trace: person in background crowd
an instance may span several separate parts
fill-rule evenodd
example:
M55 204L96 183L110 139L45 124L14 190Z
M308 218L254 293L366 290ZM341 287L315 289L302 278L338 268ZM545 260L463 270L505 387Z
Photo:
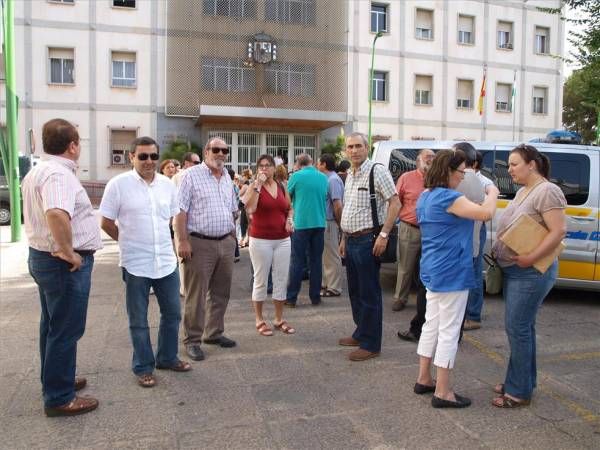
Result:
M347 160L342 160L338 165L336 170L338 174L338 175L342 180L345 185L346 178L347 176L347 172L351 166L351 163Z
M498 190L491 186L482 205L475 204L455 190L463 179L466 159L464 152L455 149L438 151L425 178L425 190L418 199L416 211L421 232L422 250L420 266L421 279L427 290L426 322L423 326L417 350L419 357L419 371L414 391L417 395L433 392L432 406L436 408L467 408L471 403L470 399L454 393L450 384L450 373L453 368L458 346L458 340L468 295L468 290L474 286L472 254L473 220L487 220L494 214ZM431 372L432 357L436 354L433 363L437 369L437 382L433 378Z
M95 250L102 248L100 231L89 197L76 176L77 164L81 153L80 138L74 125L62 119L53 119L44 124L42 134L44 152L39 163L24 177L22 184L25 230L29 243L28 269L38 287L41 309L39 332L40 374L46 416L69 416L87 413L97 408L99 402L95 398L78 396L74 393L86 386L86 379L76 377L76 362L77 342L84 335Z
M246 247L248 242L248 237L247 232L249 224L249 218L245 210L245 208L242 202L239 203L240 213L240 222L241 236L240 247ZM252 170L248 169L243 169L242 174L243 185L240 189L240 198L244 197L249 186L252 180L253 175Z
M177 172L177 170L174 163L175 160L170 159L166 159L160 164L159 171L159 172L169 178L169 179L173 177Z
M466 308L465 320L463 326L464 331L479 329L481 326L481 311L483 303L483 253L486 237L486 231L485 222L475 220L473 234L473 266L475 281L475 287L470 289ZM456 190L462 193L471 201L478 204L483 203L488 186L493 186L492 182L484 177L488 182L484 183L484 179L477 176L475 168L477 157L477 153L474 147L467 142L459 142L452 147L461 150L465 153L465 173L463 179Z
M252 216L249 231L249 251L254 274L252 301L255 313L256 327L259 334L263 336L272 336L273 332L265 320L263 314L263 304L267 297L267 284L272 268L273 288L272 295L275 313L274 327L286 334L294 334L296 330L283 319L283 304L286 299L286 291L290 261L291 246L289 237L293 229L293 212L289 196L282 184L274 179L276 168L274 159L269 155L261 155L257 162L257 174L256 179L246 193L243 200L248 214Z
M234 192L235 201L239 204L240 200L240 196L239 194L240 190L237 182L236 181L237 176L234 170L230 168L227 168L228 173L232 181L233 188ZM235 233L236 241L236 246L234 256L234 263L240 262L240 250L239 243L237 239L237 232ZM237 218L234 218L234 221L237 222ZM236 228L237 231L237 225Z
M388 235L393 226L400 207L392 176L386 167L379 165L368 159L369 144L364 134L355 132L346 137L346 152L350 158L352 165L345 184L344 201L341 223L341 228L344 233L340 243L340 255L346 258L346 268L349 294L353 318L356 328L351 336L342 338L338 341L339 345L359 347L348 355L350 361L363 361L380 355L382 336L382 295L379 274L381 264L378 258L385 250L388 243ZM373 172L377 219L382 228L375 228L370 204L369 181L371 170Z
M396 299L392 307L392 311L400 311L405 308L413 281L418 271L418 264L420 259L421 243L421 237L416 215L416 205L419 195L423 192L425 175L431 164L435 155L431 149L421 149L418 154L416 160L416 169L402 174L399 178L396 187L400 204L397 251L398 258L397 265L397 277L394 298ZM414 330L413 335L420 335L420 328L425 319L423 313L423 322L418 326L419 330Z
M239 209L234 197L232 182L225 168L225 161L230 150L227 145L221 138L212 138L207 143L204 150L204 163L187 170L179 190L179 204L180 212L174 221L178 244L178 254L181 259L185 275L186 289L184 323L184 342L188 356L195 361L204 360L204 354L200 346L201 342L226 348L234 347L236 342L224 336L224 317L230 296L235 246L235 232L234 215Z
M497 238L493 250L493 254L503 270L503 293L505 304L505 326L511 353L504 383L496 386L494 390L499 396L493 399L493 405L502 408L513 408L529 404L537 381L536 356L536 339L535 324L537 312L544 299L553 286L557 276L557 260L543 274L532 266L542 258L554 251L566 235L566 223L565 210L567 203L563 192L558 186L548 181L550 174L550 164L548 158L531 145L522 144L512 150L509 156L508 170L514 182L523 186L517 193L503 213L498 224L497 234L500 238L520 215L528 215L547 229L548 233L537 248L527 255L516 255Z
M282 157L282 153L278 151L274 159L275 165L276 167L284 164L284 161Z
M343 205L344 184L335 171L335 159L333 155L329 154L324 154L320 156L317 168L328 177L328 185L326 209L326 216L327 222L324 240L322 289L321 294L322 297L336 297L341 295L342 289L342 269L341 258L339 252L339 244L340 238L339 225L341 220Z
M132 369L140 386L148 388L155 386L154 368L185 372L191 370L191 365L178 358L178 336L181 317L179 294L179 278L176 258L172 244L168 238L170 218L179 212L176 187L169 179L156 173L156 162L159 157L159 146L151 137L140 137L133 141L129 155L133 170L121 174L111 179L106 186L100 207L102 229L119 244L123 280L126 286L125 296L131 341L133 346ZM158 333L156 359L153 354L148 324L149 291L153 288L160 310L160 323Z
M312 159L310 155L305 153L298 155L296 162L300 169L292 174L288 183L288 191L292 201L294 213L294 232L291 239L292 243L292 251L286 305L295 308L303 277L304 261L308 252L309 266L309 297L312 305L317 307L321 302L320 290L322 279L322 256L324 248L324 234L326 222L326 214L327 178L312 165Z
M181 167L180 162L178 160L174 159L172 160L175 167L176 173L178 173L180 171Z
M289 179L287 168L282 164L276 166L275 171L274 180L280 183L287 189L288 177Z

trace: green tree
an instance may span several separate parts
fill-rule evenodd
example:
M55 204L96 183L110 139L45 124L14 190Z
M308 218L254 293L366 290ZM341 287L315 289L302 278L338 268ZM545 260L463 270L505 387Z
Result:
M329 153L335 156L337 160L341 159L341 153L344 149L345 143L345 139L343 135L338 135L335 141L331 140L326 140L324 145L321 148L321 154Z
M590 67L586 68L574 71L573 73L566 81L563 88L563 114L562 118L565 128L571 131L575 131L581 134L585 143L590 143L594 141L596 134L596 130L598 118L598 111L596 107L600 98L600 77L594 76L593 71Z
M185 153L190 151L198 154L202 160L202 154L199 145L193 142L180 140L176 140L169 144L164 151L161 151L161 161L168 159L175 159L180 161Z

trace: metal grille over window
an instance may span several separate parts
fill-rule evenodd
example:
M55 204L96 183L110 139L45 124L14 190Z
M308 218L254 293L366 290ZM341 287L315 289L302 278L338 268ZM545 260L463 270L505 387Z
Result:
M511 110L510 96L512 88L511 84L498 83L496 86L496 111L506 112L510 112Z
M49 79L50 83L57 84L74 84L74 49L68 49L50 48L48 53L49 53L50 74Z
M211 57L202 57L202 86L203 90L228 92L253 92L256 88L255 70L252 68L248 68L243 65L243 61L239 59Z
M274 157L279 155L284 161L288 161L289 135L287 134L278 134L266 133L266 153Z
M303 153L309 154L315 162L318 156L316 146L316 136L310 135L294 135L294 160L299 155Z
M253 168L257 160L261 153L260 137L260 133L237 133L238 144L237 149L237 154L238 172L239 172L247 168Z
M136 57L135 53L112 52L112 87L136 87Z
M206 15L240 18L256 18L257 14L257 0L203 0L203 13Z
M274 63L266 68L266 83L267 91L272 93L293 96L310 97L315 95L315 79L314 66L308 66L300 64L280 63Z
M347 26L348 2L344 0L218 0L184 1L166 0L166 90L165 107L167 115L202 116L203 107L217 115L222 107L224 116L230 107L243 108L277 109L343 113L347 111L347 83L348 75Z
M300 24L307 25L314 25L316 22L316 0L265 0L265 20L274 22Z
M137 132L134 130L120 130L110 129L110 148L111 166L127 166L130 164L129 157L131 142L135 140L137 136Z

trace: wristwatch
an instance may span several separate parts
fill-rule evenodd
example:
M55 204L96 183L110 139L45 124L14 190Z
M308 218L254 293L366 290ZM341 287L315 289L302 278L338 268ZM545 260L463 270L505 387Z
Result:
M380 237L384 239L388 239L389 235L388 233L381 231L379 234Z

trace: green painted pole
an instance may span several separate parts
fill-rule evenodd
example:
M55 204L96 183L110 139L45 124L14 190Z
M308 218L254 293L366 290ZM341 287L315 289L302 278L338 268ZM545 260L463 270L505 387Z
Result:
M371 156L372 150L372 95L373 83L374 71L375 49L375 44L378 38L384 34L380 31L375 36L373 40L371 58L371 62L369 82L368 96L368 131L369 157Z
M20 240L21 236L21 204L18 149L17 130L17 106L16 83L15 56L14 21L14 0L5 0L4 23L4 44L6 87L6 112L8 155L9 164L5 170L9 185L11 209L11 242L16 242Z

